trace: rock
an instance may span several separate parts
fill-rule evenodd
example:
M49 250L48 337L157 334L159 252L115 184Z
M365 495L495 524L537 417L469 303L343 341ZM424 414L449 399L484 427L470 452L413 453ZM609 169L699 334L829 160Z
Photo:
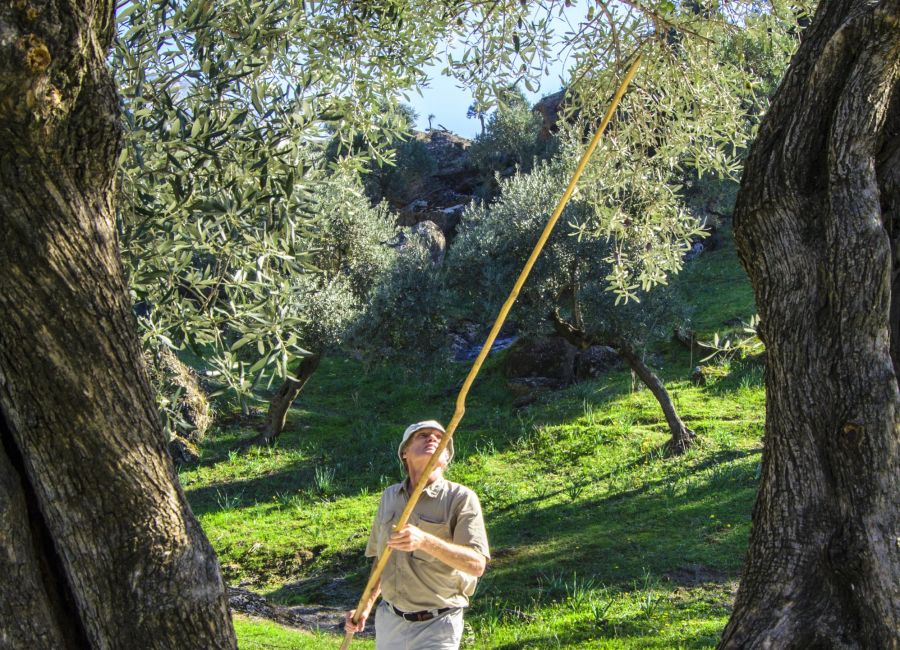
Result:
M532 111L539 114L542 119L542 126L538 137L540 141L545 141L550 138L552 134L556 133L558 129L558 123L562 106L565 99L566 91L562 90L544 97L535 104Z
M415 132L415 139L424 143L431 157L435 163L435 177L451 177L466 173L473 169L466 153L472 141L448 131L440 130L430 130L425 132Z
M461 362L474 360L480 352L487 338L489 328L480 326L472 321L464 320L454 325L449 334L451 355L454 361ZM517 339L516 331L518 327L513 323L507 322L501 329L490 350L491 354L510 347Z
M402 213L413 214L424 211L428 209L428 202L423 199L418 199L413 201L401 211Z
M690 249L685 253L683 257L684 261L689 261L694 259L700 255L704 250L704 244L700 241L694 241Z
M561 388L574 382L574 365L577 349L561 337L552 337L528 338L519 339L510 349L504 363L504 373L509 381L540 378L539 385L548 387Z
M705 251L714 251L721 247L722 237L720 230L714 225L708 224L704 227L709 231L709 234L703 241Z
M433 221L423 221L416 224L408 231L402 229L397 231L392 239L382 243L387 246L399 250L403 250L413 246L421 246L428 252L432 262L436 265L441 265L446 248L446 241L441 230Z
M612 347L598 345L577 352L575 362L575 375L577 382L598 377L611 370L621 368L623 363L621 358Z
M422 221L413 226L412 231L412 236L418 239L420 244L424 246L428 252L432 262L436 266L440 266L443 261L446 248L446 241L442 231L433 221Z
M194 465L200 461L200 454L197 448L193 443L186 439L175 435L168 444L168 451L176 466L183 466Z
M725 377L729 374L727 369L721 366L713 365L702 365L694 368L691 374L691 380L695 385L702 386L711 384Z
M529 405L534 402L542 395L559 387L555 381L542 377L525 378L508 380L507 385L513 397L513 406L517 408Z
M439 190L436 196L430 195L429 200L417 199L404 207L398 212L397 225L405 227L411 227L423 221L430 221L435 223L440 229L448 243L455 237L456 230L466 206L474 199L471 195L460 194L452 190Z
M270 602L265 597L240 587L228 586L229 609L246 615L267 619L286 626L313 631L326 630L340 632L343 627L344 612L351 607L334 607L310 604L302 605L286 606ZM374 626L370 620L364 631L355 635L371 639L374 635Z
M172 425L172 433L195 443L202 441L212 423L213 419L209 403L195 371L180 361L173 351L162 347L153 355L145 352L145 356L151 381L157 393L157 401L162 400L170 414L170 420L175 419Z

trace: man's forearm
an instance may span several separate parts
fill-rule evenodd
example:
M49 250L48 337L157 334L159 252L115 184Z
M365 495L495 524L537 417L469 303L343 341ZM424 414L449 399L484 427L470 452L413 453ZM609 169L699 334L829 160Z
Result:
M486 565L486 559L484 555L472 548L447 542L431 534L427 534L423 543L422 550L455 569L479 578L484 572Z
M368 615L371 611L375 603L381 592L381 577L379 577L372 590L371 594L367 600L363 611Z

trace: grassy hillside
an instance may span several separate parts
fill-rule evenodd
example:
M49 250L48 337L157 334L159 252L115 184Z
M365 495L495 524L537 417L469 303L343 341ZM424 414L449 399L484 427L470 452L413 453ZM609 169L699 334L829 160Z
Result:
M663 375L684 420L698 433L698 445L683 457L666 458L661 450L668 435L662 414L648 390L634 390L630 373L622 371L548 395L526 408L516 410L498 369L500 357L491 357L469 398L467 413L455 437L457 454L448 476L475 489L483 503L494 557L467 614L465 648L701 648L714 646L728 615L747 540L760 458L764 405L761 369L737 366L716 382L699 388L686 380L696 359L680 348L659 348ZM444 371L365 368L348 358L326 359L291 413L286 431L275 448L229 451L252 432L238 425L223 428L203 449L203 463L180 474L192 506L217 551L230 584L240 584L283 604L315 603L333 606L355 606L369 568L362 552L381 489L401 478L395 448L405 424L427 418L449 419L458 384L469 368L463 364ZM751 294L730 243L690 264L677 284L695 307L694 326L702 337L725 329L724 320L750 317L754 310ZM338 648L341 637L331 633L312 634L236 616L241 648ZM371 641L355 641L353 647L373 648Z

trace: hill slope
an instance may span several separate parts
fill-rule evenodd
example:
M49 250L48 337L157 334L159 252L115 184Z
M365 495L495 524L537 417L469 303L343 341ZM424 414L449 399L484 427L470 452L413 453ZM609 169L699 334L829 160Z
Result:
M681 458L666 458L662 448L668 436L661 411L647 390L634 390L630 374L622 371L554 393L524 409L515 410L494 356L469 398L467 413L455 437L457 455L448 476L475 489L482 498L494 557L473 601L464 648L712 648L727 619L747 541L760 457L764 407L761 368L735 366L719 380L699 388L686 380L696 359L674 345L656 351L680 414L699 435L699 445ZM430 417L449 419L457 384L469 368L462 364L445 371L402 372L388 367L365 370L351 359L331 358L315 375L289 417L287 429L276 448L230 451L249 431L238 426L223 429L203 450L203 463L180 474L190 502L218 553L228 580L287 606L310 604L352 608L361 593L369 567L362 552L381 489L401 477L394 449L406 423ZM752 296L726 233L726 245L691 262L676 283L695 308L694 326L701 338L725 328L724 320L749 318L754 310ZM339 647L338 634L313 636L238 617L241 647ZM364 639L353 647L372 647Z

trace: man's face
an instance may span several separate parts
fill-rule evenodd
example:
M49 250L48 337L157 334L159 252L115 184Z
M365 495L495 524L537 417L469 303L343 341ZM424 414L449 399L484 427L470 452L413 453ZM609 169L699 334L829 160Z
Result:
M403 457L407 463L416 468L423 468L431 457L441 441L444 434L440 430L428 428L416 431L408 441L403 452ZM437 466L441 468L446 466L449 453L446 448L442 454Z

